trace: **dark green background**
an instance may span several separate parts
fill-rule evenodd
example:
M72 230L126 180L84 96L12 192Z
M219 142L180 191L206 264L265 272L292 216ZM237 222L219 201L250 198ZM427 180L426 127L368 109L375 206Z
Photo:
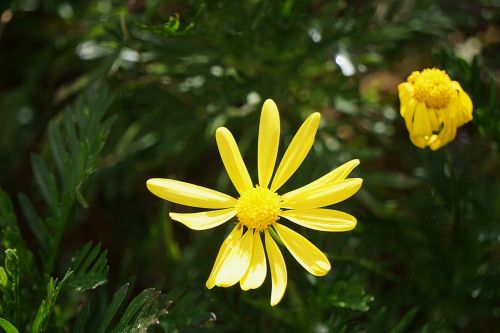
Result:
M21 332L29 332L46 291L49 276L62 278L77 250L90 240L108 251L108 284L83 292L63 287L46 317L45 332L75 332L75 319L86 307L101 315L117 288L128 281L130 297L152 286L167 295L152 311L159 315L167 300L173 302L160 324L149 330L161 332L496 332L500 326L500 198L499 175L500 113L497 99L499 74L500 2L494 0L460 1L189 1L131 0L69 1L1 1L0 8L0 185L10 197L24 243L9 234L7 214L0 214L1 249L18 248L21 302L17 309L3 303L0 316L14 323ZM226 126L234 133L252 177L256 180L257 130L261 104L271 97L279 106L281 121L280 156L305 117L316 110L323 116L313 150L283 190L306 184L351 158L360 158L361 164L352 175L365 179L361 192L335 207L357 216L359 226L350 233L325 233L293 227L321 248L332 260L333 271L323 278L311 277L283 248L289 280L284 300L274 308L269 307L270 276L259 290L244 292L237 288L206 290L204 286L219 247L229 229L228 225L205 231L193 231L168 219L168 211L190 211L161 201L146 190L145 181L153 176L187 181L235 195L218 155L214 135L216 127ZM474 121L459 129L456 140L440 151L420 150L411 144L398 108L397 86L413 71L429 67L443 68L468 92L474 103ZM60 245L42 250L39 236L30 224L18 192L26 193L40 217L53 216L54 212L44 201L43 187L33 174L33 152L52 170L57 170L49 125L60 128L78 108L76 98L90 86L90 96L103 92L106 86L112 99L103 96L104 119L115 119L107 136L103 123L78 132L90 145L74 156L85 157L88 169L70 182L70 176L54 176L62 194L68 191L68 217L63 228L48 219L49 235L60 235ZM340 55L348 58L356 72L346 76L334 60ZM90 316L85 331L90 332L97 317ZM87 116L97 111L90 106L82 108ZM68 133L62 131L63 146L68 147ZM116 316L111 324L121 324Z

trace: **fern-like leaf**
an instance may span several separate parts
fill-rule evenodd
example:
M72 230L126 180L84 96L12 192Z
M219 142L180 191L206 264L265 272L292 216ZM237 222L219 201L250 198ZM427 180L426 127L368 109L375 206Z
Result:
M59 294L59 292L66 281L70 277L72 273L71 271L67 271L67 272L63 278L59 283L57 279L51 278L50 279L47 285L47 291L46 296L42 302L39 307L31 328L31 333L42 333L46 331L50 318L54 309L55 303Z
M7 249L5 252L5 263L3 267L0 266L0 292L2 301L0 305L0 314L11 320L15 323L18 322L20 313L20 299L19 276L19 258L15 249Z
M11 323L7 320L3 318L0 318L0 327L7 333L19 333L18 329Z
M80 96L73 106L66 108L63 114L62 125L53 120L49 124L47 133L49 144L53 159L53 163L47 163L37 154L32 155L31 161L36 183L44 200L49 208L49 216L43 218L38 215L30 199L24 194L19 194L19 201L23 212L29 225L40 245L42 260L45 270L49 275L53 272L58 254L60 244L64 235L74 207L77 200L84 207L88 206L83 194L84 188L90 176L95 172L100 154L108 136L110 128L114 118L102 119L112 100L105 87L90 86L84 97ZM50 164L55 165L56 172L48 168Z
M107 250L101 251L100 245L93 245L89 242L73 257L70 269L74 272L73 273L66 283L65 288L73 289L78 291L82 291L90 289L94 289L99 286L107 283L107 277L109 269L107 262Z
M123 311L130 285L127 283L117 290L108 306L101 311L91 310L94 308L89 302L84 306L77 319L73 328L73 333L92 332L99 333L103 333L107 332L112 333L146 333L149 327L159 324L160 318L166 314L171 302L168 301L166 296L160 292L153 289L146 289L133 298Z

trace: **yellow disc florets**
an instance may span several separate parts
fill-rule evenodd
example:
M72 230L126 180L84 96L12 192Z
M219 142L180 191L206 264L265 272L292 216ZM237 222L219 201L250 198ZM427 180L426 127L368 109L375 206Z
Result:
M439 109L447 106L454 93L451 80L445 71L433 68L434 69L425 69L421 72L415 71L408 78L408 82L413 85L415 98L420 102L424 102L427 107Z
M242 225L259 230L267 229L269 225L273 224L278 218L280 211L281 198L277 193L273 192L266 188L263 188L257 185L257 186L243 193L236 204L237 216Z

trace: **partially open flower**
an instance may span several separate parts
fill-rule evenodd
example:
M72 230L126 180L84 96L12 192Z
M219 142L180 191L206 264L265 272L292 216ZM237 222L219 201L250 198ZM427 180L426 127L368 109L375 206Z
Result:
M400 102L400 112L405 121L412 143L421 149L428 146L435 151L455 139L457 128L472 120L472 114L473 106L471 100L467 94L456 81L452 81L445 71L434 68L413 72L406 81L398 86Z

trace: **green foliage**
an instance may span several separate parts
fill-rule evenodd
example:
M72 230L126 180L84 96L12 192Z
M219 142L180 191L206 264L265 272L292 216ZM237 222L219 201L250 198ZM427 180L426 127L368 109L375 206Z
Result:
M73 333L82 332L91 332L102 333L106 332L115 333L129 332L137 333L146 332L150 326L158 324L159 318L166 314L170 303L166 301L166 297L160 292L153 289L148 289L144 290L131 300L122 314L117 313L123 305L130 287L130 284L125 284L117 290L108 306L102 311L102 315L98 313L91 316L91 309L88 305L80 314L73 329ZM117 324L112 328L109 327L114 320Z
M176 332L422 332L492 332L497 330L500 312L500 174L500 116L498 104L499 43L498 14L493 1L295 1L163 0L15 1L0 3L0 331L61 333ZM253 180L256 176L259 110L266 97L276 100L281 118L280 157L305 117L316 110L323 116L315 143L304 163L283 188L283 192L304 185L351 158L362 160L353 175L363 178L363 188L354 198L333 207L353 214L359 223L353 232L334 234L298 229L331 259L332 271L324 277L311 277L282 246L288 273L288 290L279 306L269 306L270 276L260 289L243 292L238 287L205 289L204 284L230 225L196 233L169 219L169 211L192 212L189 208L166 204L146 191L145 180L160 176L194 183L237 196L219 158L213 132L222 125L232 130ZM396 87L413 71L429 67L445 68L470 96L474 105L473 121L459 129L454 141L439 151L420 150L412 145L400 114Z
M81 249L79 251L72 260L71 267L70 269L73 273L65 284L69 288L78 291L84 291L90 289L94 289L99 286L107 283L107 279L109 268L107 264L107 251L101 251L100 245L96 245L94 246L89 242Z
M5 261L4 266L0 266L0 291L1 295L0 312L2 316L6 317L14 322L18 322L21 308L20 306L21 298L20 300L19 277L20 273L19 268L19 258L15 249L7 249L5 252Z
M410 326L415 319L416 316L418 312L416 308L412 308L405 314L401 320L390 332L391 333L402 333L408 330Z
M4 329L5 333L19 333L19 332L15 326L13 325L8 321L6 319L0 318L0 327L2 327Z
M365 312L369 310L369 304L375 299L370 295L366 295L366 293L362 286L357 286L349 282L343 281L337 281L334 288L334 293L330 296L330 300L332 305L340 308L347 308L353 310Z
M41 333L46 332L48 324L54 309L60 290L69 276L71 276L72 271L68 271L60 282L56 279L50 278L46 288L46 296L42 301L39 307L32 325L31 330L32 333Z
M178 286L169 291L166 297L172 303L168 310L168 315L163 317L162 318L160 324L164 331L169 332L175 331L184 328L185 330L194 329L197 327L210 327L217 319L216 314L210 311L210 303L201 292L193 288L195 290L189 290L185 287Z
M22 275L28 278L33 276L33 265L34 265L32 253L27 248L19 229L15 213L10 198L5 192L0 189L0 228L1 248L11 251L15 251Z
M37 155L32 155L31 160L35 180L44 199L49 208L50 215L44 219L38 216L29 198L23 194L19 194L19 200L27 221L37 239L42 250L42 259L47 272L52 273L61 242L76 201L86 208L88 205L82 193L84 185L95 170L99 156L108 135L113 118L103 120L104 114L112 101L108 95L106 87L93 86L87 90L85 98L79 97L74 106L66 108L61 127L63 128L65 141L63 141L61 131L55 120L50 122L48 128L49 145L51 150L54 163L58 173L59 185L56 181L56 176L49 169L44 161Z
M74 211L74 205L78 200L86 209L88 205L82 194L82 187L94 172L99 160L99 154L104 146L113 118L102 120L111 101L105 88L94 86L87 90L86 96L78 99L73 107L66 108L62 120L63 133L54 119L48 126L48 140L59 181L49 169L46 163L37 155L32 155L31 159L35 180L51 214L45 219L38 216L30 199L24 194L19 194L19 202L27 221L40 245L45 274L51 274L57 259L58 250ZM43 298L29 327L32 333L52 331L57 325L51 319L56 308L59 295L62 290L80 293L87 290L92 290L107 283L108 279L107 251L89 242L78 251L73 258L69 269L61 280L49 276ZM31 252L25 247L12 204L6 192L0 191L0 224L2 235L2 246L6 248L5 255L5 265L0 268L0 294L2 298L0 305L0 314L16 323L29 320L22 311L20 292L20 261L18 251L22 253L21 257L24 262L33 265ZM118 290L107 310L91 331L105 332L146 332L147 328L158 323L159 316L164 315L169 303L165 301L165 296L152 289L145 290L132 300L121 317L116 318L116 327L109 331L108 327L125 299L129 287L128 283ZM74 332L88 332L86 328L89 310L87 306L79 315L74 326ZM1 318L0 326L8 332L17 332L16 328L6 319ZM26 267L23 275L25 279L35 279L36 275L27 272L35 267ZM33 307L32 300L25 300L27 308Z
M20 232L17 223L16 218L10 198L8 196L5 192L0 190L0 225L2 244L2 248L14 248L20 246L24 248L24 246Z

